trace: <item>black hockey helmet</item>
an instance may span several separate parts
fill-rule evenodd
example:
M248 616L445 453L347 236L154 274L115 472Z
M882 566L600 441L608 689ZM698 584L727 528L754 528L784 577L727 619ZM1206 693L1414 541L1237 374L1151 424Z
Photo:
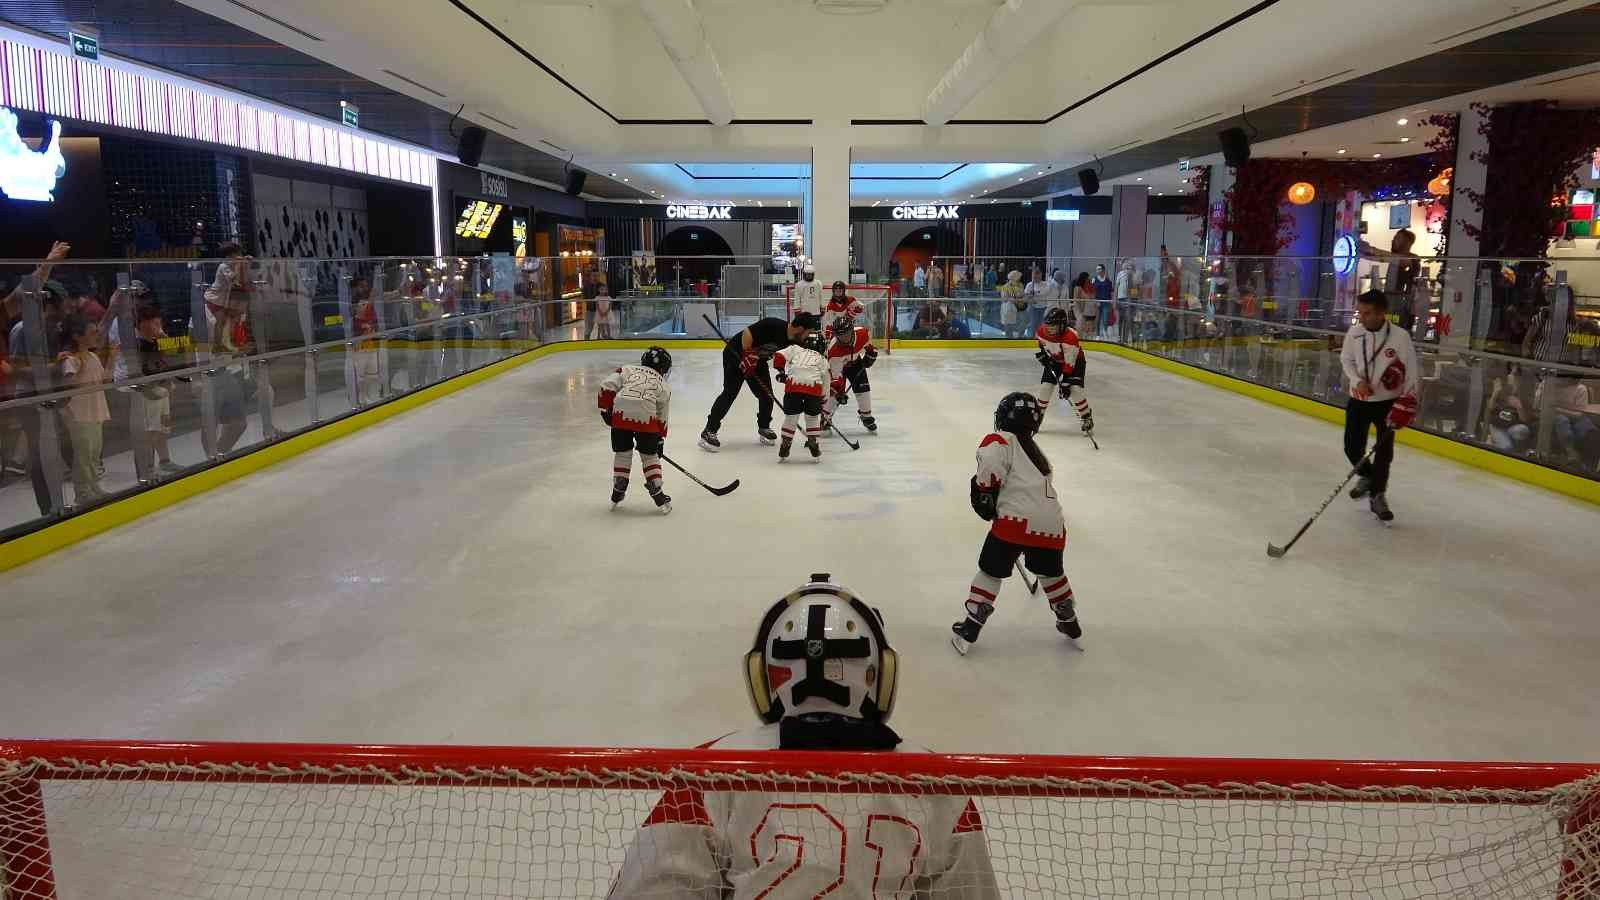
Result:
M845 282L841 280L837 280L832 283L831 289L836 295L842 292L846 292L848 288Z
M804 348L820 353L824 353L826 349L824 340L822 335L816 332L811 332L804 340L801 344Z
M995 411L994 424L995 430L1027 435L1034 435L1042 425L1043 411L1037 398L1030 393L1018 391L1006 395L1000 402Z
M652 346L641 355L640 365L656 371L663 376L667 375L672 365L671 355L663 348L659 346Z
M854 326L854 318L846 314L843 314L836 317L831 324L831 334L836 337L844 338L848 336L853 332Z
M1049 310L1044 319L1044 324L1052 328L1064 328L1068 326L1068 316L1066 311L1058 306Z

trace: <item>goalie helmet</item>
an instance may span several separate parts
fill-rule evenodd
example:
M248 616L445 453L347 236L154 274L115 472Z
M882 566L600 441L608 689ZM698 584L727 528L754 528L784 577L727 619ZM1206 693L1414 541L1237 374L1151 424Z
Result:
M994 427L997 432L1001 431L1024 435L1034 435L1041 426L1043 418L1043 410L1036 396L1026 392L1014 392L1005 396L996 408L994 419Z
M897 655L887 642L881 615L824 573L812 575L809 581L775 603L764 616L746 659L746 680L755 713L768 725L793 716L822 713L883 722L892 714L897 683Z
M805 281L815 281L815 267L809 263L803 266L802 276Z
M846 314L837 316L830 325L829 336L848 342L854 328L854 318Z
M1059 329L1068 327L1068 316L1065 310L1059 307L1056 307L1049 310L1044 319L1044 324L1049 327Z
M845 282L841 280L837 280L831 284L831 291L834 297L842 297L846 295L848 288Z
M652 346L641 355L640 365L656 371L663 376L667 375L672 365L671 355L663 348L659 346Z

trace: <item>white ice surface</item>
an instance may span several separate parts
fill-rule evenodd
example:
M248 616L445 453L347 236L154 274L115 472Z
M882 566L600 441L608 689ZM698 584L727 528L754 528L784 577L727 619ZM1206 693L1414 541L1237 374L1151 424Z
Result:
M724 452L712 456L693 447L719 376L716 352L675 350L672 454L708 481L744 480L737 493L716 499L668 468L674 515L658 517L638 481L621 511L608 509L610 450L593 401L600 377L632 352L559 353L8 573L0 618L0 736L683 746L754 724L740 679L741 660L765 606L816 570L829 572L882 609L904 665L895 726L912 742L947 751L1436 758L1593 759L1600 755L1599 509L1401 447L1390 494L1399 522L1385 531L1360 504L1341 498L1284 561L1266 558L1266 540L1285 541L1346 471L1336 427L1100 353L1088 370L1102 451L1093 451L1058 405L1043 438L1069 518L1068 565L1086 632L1083 653L1069 647L1014 577L974 653L961 659L947 646L985 530L966 501L974 448L1003 392L1034 387L1038 368L1027 351L898 352L872 369L880 434L867 437L847 407L839 422L864 445L856 454L832 439L819 466L803 455L783 466L753 439L752 400L744 394L723 428Z

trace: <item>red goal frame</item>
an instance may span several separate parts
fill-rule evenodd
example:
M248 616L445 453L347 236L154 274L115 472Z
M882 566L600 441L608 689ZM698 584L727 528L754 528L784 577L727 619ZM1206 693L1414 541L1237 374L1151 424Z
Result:
M144 772L168 781L202 782L658 790L675 779L692 779L705 791L724 778L731 789L779 782L785 792L868 793L887 790L949 795L980 791L987 797L1213 799L1223 795L1250 799L1390 803L1455 802L1537 805L1554 789L1589 780L1564 826L1569 836L1600 823L1600 763L1369 761L1314 759L969 755L844 752L271 743L162 743L16 740L0 742L0 807L14 812L0 823L0 896L56 897L42 784L50 780L121 779ZM1600 883L1600 855L1572 858L1562 858L1557 900L1593 900L1588 887Z
M847 285L847 295L856 289L867 288L883 294L885 302L885 318L880 349L886 354L892 353L893 334L896 322L896 307L897 291L895 285L888 283L852 283ZM786 318L793 318L793 295L795 283L784 284L785 314ZM824 304L831 295L831 289L824 285Z

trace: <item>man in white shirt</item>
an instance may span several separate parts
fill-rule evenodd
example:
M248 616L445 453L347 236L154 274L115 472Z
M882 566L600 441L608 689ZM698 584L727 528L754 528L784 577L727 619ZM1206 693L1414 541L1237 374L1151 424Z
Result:
M1358 321L1346 335L1340 357L1349 395L1346 411L1345 452L1352 465L1359 464L1359 479L1350 496L1355 499L1368 495L1371 511L1384 523L1395 518L1387 503L1386 492L1394 450L1395 433L1409 425L1416 415L1420 367L1408 332L1388 320L1388 298L1382 290L1370 290L1358 297ZM1370 463L1365 460L1368 430L1375 425L1378 433Z
M915 295L919 297L924 296L927 282L927 278L926 271L922 264L919 262L914 272L913 280L913 284Z

